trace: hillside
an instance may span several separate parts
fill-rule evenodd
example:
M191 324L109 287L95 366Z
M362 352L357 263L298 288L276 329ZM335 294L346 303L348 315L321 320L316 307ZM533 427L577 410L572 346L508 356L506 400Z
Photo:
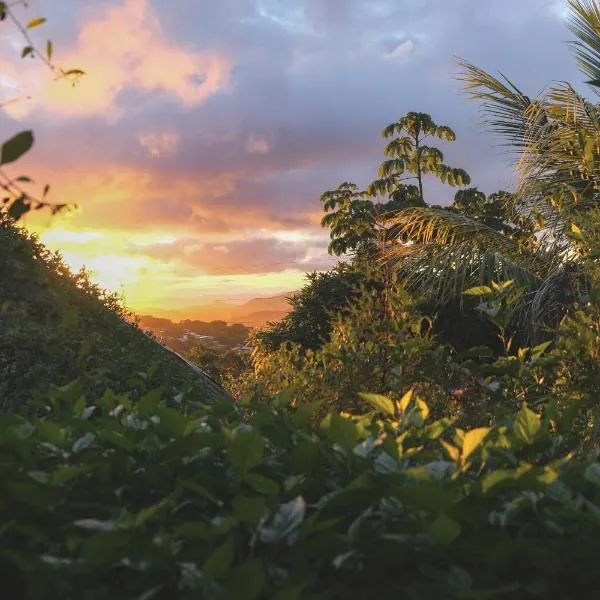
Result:
M262 327L271 321L278 321L291 311L291 307L287 298L294 292L287 292L276 296L254 298L241 304L236 304L224 302L215 302L170 310L155 309L149 312L163 318L169 319L176 322L185 320L211 322L209 321L221 320L231 324L239 323L249 327L257 328Z
M33 396L53 386L62 386L87 373L81 382L84 392L92 392L109 386L117 393L135 387L142 394L146 385L163 385L168 391L189 383L205 400L210 401L228 394L207 376L187 364L126 319L131 317L123 310L115 296L107 294L91 283L84 273L72 274L58 255L52 253L25 231L16 227L5 217L0 217L0 362L0 412L19 409Z

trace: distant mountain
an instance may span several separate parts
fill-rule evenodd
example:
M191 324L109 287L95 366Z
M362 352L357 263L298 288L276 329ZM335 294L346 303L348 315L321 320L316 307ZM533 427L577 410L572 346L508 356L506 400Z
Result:
M230 323L240 323L252 327L261 327L270 321L278 321L291 311L291 307L287 298L294 292L287 292L275 296L254 298L242 304L236 304L224 302L214 302L172 310L153 310L152 313L158 317L166 318L176 322L184 320L212 321L221 320Z

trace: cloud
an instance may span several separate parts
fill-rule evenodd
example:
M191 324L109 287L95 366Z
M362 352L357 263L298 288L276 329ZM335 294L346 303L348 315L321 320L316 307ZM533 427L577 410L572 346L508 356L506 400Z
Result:
M229 275L275 273L291 269L310 270L316 264L323 266L323 258L316 260L310 258L310 242L283 240L271 237L263 238L242 239L218 243L205 243L193 238L185 238L166 243L131 246L131 252L143 255L159 261L171 264L182 273L188 274L192 273L210 275Z
M56 84L29 64L5 59L13 47L0 40L0 83L14 92L28 81L34 98L28 105L13 104L9 114L24 120L16 122L0 114L2 132L15 130L26 122L36 130L36 144L29 159L18 164L41 184L52 183L52 200L78 202L81 211L60 223L73 229L101 228L126 237L148 232L185 241L190 255L178 266L189 270L203 256L190 249L191 240L203 240L207 269L233 268L235 264L265 263L279 254L297 264L317 256L316 249L276 244L270 239L287 232L320 233L320 194L346 180L363 186L376 176L384 145L379 130L411 109L430 113L437 123L452 126L458 137L454 144L438 143L450 165L467 169L474 185L487 192L510 186L513 176L509 162L479 125L477 107L458 91L455 56L460 56L488 70L499 69L531 96L552 80L570 80L579 85L581 79L563 42L569 35L564 25L564 0L507 0L483 3L464 0L228 0L209 2L202 0L88 0L82 13L80 2L39 0L39 14L59 10L64 29L48 30L56 45L60 64L82 67L89 73L77 88ZM426 180L427 199L433 203L449 203L457 190ZM322 243L320 259L325 258L326 240Z
M212 94L228 87L232 63L228 58L216 52L197 52L184 48L165 34L158 15L148 0L125 0L116 4L109 2L94 2L87 6L88 18L79 30L77 41L73 48L60 57L62 63L84 69L87 73L74 88L63 83L59 85L47 80L32 92L35 102L27 104L30 112L37 105L52 114L64 117L99 115L111 119L117 119L125 113L118 101L121 94L130 89L174 97L184 109L199 105ZM24 116L22 106L8 107L8 112L20 118ZM15 67L6 75L15 78Z
M174 154L177 150L179 142L179 134L176 132L165 131L167 132L149 132L141 134L138 138L140 145L147 150L148 154L154 158L158 158L167 154Z

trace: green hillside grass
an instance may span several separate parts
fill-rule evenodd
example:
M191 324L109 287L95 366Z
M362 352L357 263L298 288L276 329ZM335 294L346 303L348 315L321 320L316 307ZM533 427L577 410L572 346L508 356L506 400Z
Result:
M220 386L149 337L130 320L132 316L123 309L116 295L107 293L92 283L84 272L73 274L58 255L50 251L38 241L36 237L17 227L6 216L0 216L0 412L21 410L31 398L52 387L65 385L78 378L82 378L83 392L94 396L96 391L109 387L117 393L137 388L141 393L146 385L161 386L173 394L190 385L198 395L209 402L227 394Z

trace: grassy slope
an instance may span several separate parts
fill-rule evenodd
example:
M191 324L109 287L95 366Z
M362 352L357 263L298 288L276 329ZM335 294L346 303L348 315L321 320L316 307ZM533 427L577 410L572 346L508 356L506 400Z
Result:
M136 327L124 321L127 316L114 295L107 294L91 283L85 274L72 274L57 254L51 252L25 231L16 227L0 215L0 412L19 409L32 397L54 385L62 386L88 372L83 382L86 393L92 396L109 386L117 393L132 388L131 379L139 379L138 373L146 373L154 363L158 366L152 378L152 386L163 385L173 393L189 384L209 401L227 393L208 377L192 369Z

